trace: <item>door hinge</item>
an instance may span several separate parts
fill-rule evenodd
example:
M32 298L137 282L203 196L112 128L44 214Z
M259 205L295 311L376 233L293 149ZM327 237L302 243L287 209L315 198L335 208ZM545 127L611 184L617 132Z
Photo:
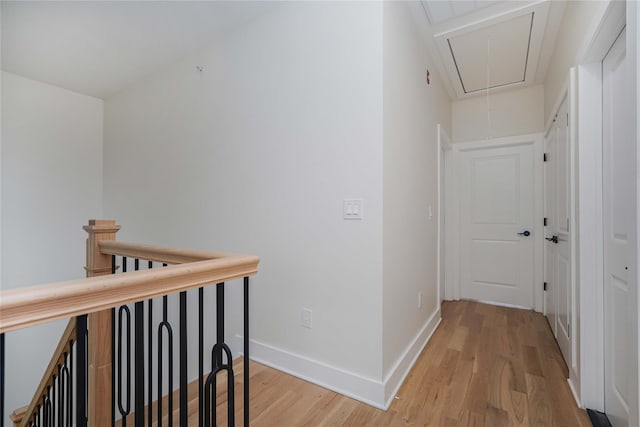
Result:
M543 156L543 161L546 162L547 162L548 158L547 160L547 153L544 153Z
M567 227L566 225L567 233L569 233L570 222L568 217L566 220Z
M547 218L545 218L547 217L543 218L543 225L546 226L547 226Z
M543 285L543 290L546 291L547 289L547 282L544 282Z
M570 323L568 323L567 326L567 337L570 338L571 336L571 332Z
M569 124L569 117L567 112L566 117L566 125L568 128Z

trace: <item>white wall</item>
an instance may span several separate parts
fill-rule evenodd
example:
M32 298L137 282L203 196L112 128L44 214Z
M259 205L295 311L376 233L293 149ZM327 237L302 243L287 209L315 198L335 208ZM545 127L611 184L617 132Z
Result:
M382 369L382 11L381 3L295 2L283 6L228 35L222 41L187 58L105 101L104 202L106 216L117 220L123 227L117 238L124 240L255 254L261 257L258 276L251 281L251 336L254 341L253 355L280 367L285 356L316 367L327 366L354 378L380 382ZM364 198L364 220L357 221L342 220L342 198ZM231 288L228 304L236 310L228 319L227 337L240 333L240 287ZM313 309L313 330L301 327L301 308ZM320 382L322 377L289 365L288 369Z
M637 2L632 4L627 4L628 23L632 39L635 40L635 54L636 64L635 68L636 72L635 84L636 88L636 133L637 147L640 146L640 78L637 77L640 70L640 8ZM636 408L638 411L638 417L640 420L640 377L638 380L638 389L637 394L639 397ZM640 355L640 314L638 317L638 346L637 354ZM640 292L637 292L638 302L638 313L640 313ZM638 371L640 376L640 356L638 362ZM640 194L635 202L640 204ZM640 150L639 153L638 164L640 165ZM637 251L638 256L640 256L640 247ZM640 224L640 217L636 222ZM636 212L640 212L640 209L636 209ZM637 184L636 188L640 188ZM632 36L635 32L635 37ZM639 261L637 265L640 265ZM640 168L635 170L640 170Z
M462 142L537 133L544 130L543 110L544 106L544 89L543 85L538 85L520 89L490 93L486 95L459 100L452 103L452 142Z
M81 228L89 218L101 217L102 211L102 136L103 104L101 100L65 90L2 71L2 151L1 155L2 209L2 290L6 289L83 277L84 273L86 233ZM66 322L56 322L41 326L8 333L6 337L7 355L5 416L16 408L28 404L56 345Z
M545 125L555 113L567 84L569 68L576 66L578 62L584 55L606 9L609 1L568 1L555 45L555 49L549 64L545 80L544 111Z
M437 156L439 152L437 145L437 124L441 123L448 134L451 127L451 104L445 89L435 74L435 63L427 54L423 42L404 2L384 2L384 229L383 356L383 373L385 377L396 374L395 366L398 362L404 367L413 350L411 346L416 339L422 343L430 331L424 330L433 327L439 319L439 302L437 298ZM432 72L432 84L427 86L425 77L427 68ZM422 307L418 308L418 292L422 292ZM429 207L434 215L429 217Z

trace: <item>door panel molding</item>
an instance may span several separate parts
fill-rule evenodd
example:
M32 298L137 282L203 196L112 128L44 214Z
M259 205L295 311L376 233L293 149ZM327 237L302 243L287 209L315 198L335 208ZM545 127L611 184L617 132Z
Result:
M447 196L447 206L449 207L446 231L449 245L447 267L447 280L445 290L447 297L451 299L461 299L461 277L460 272L461 238L460 227L462 218L460 213L461 205L460 193L461 189L461 178L463 170L462 158L465 152L489 149L515 147L530 144L532 147L534 160L533 165L533 223L531 229L531 238L533 242L533 255L534 261L533 272L533 308L537 311L541 312L543 308L543 231L542 223L543 213L543 135L540 133L530 134L479 141L464 142L452 144L451 157L451 172L450 176L451 190Z

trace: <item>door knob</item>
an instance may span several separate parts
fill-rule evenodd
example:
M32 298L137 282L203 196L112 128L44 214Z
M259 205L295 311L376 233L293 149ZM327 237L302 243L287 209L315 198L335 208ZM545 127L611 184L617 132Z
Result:
M550 238L545 238L545 240L552 242L556 244L558 244L558 236L555 235Z
M525 231L517 233L519 235L526 237L530 236L530 231L526 230Z

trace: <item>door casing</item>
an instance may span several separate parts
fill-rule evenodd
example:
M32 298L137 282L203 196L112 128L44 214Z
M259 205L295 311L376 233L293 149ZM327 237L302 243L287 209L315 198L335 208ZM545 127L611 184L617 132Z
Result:
M627 24L627 48L632 66L631 75L637 75L637 26L640 19L640 11L636 2L611 2L599 20L598 27L581 60L577 70L578 130L580 137L578 155L578 167L579 195L578 199L579 235L590 237L580 239L578 252L579 298L579 343L580 353L579 376L579 402L581 406L604 411L604 353L603 220L602 119L602 62L623 27ZM634 408L630 408L630 425L639 425L639 402L633 401ZM637 93L638 77L630 89ZM640 379L635 377L635 390L639 389ZM640 304L638 300L636 311Z
M461 153L472 150L505 147L526 144L532 144L533 148L534 164L533 172L534 178L534 210L533 217L539 219L534 225L531 237L534 241L534 309L541 313L543 309L543 229L542 225L543 211L543 134L537 133L479 141L463 142L452 144L451 157L451 172L449 181L451 190L446 193L446 203L449 208L446 225L446 231L448 247L447 276L447 281L445 285L445 294L448 299L457 300L461 298L460 267L460 223L461 219L460 210L460 199Z

